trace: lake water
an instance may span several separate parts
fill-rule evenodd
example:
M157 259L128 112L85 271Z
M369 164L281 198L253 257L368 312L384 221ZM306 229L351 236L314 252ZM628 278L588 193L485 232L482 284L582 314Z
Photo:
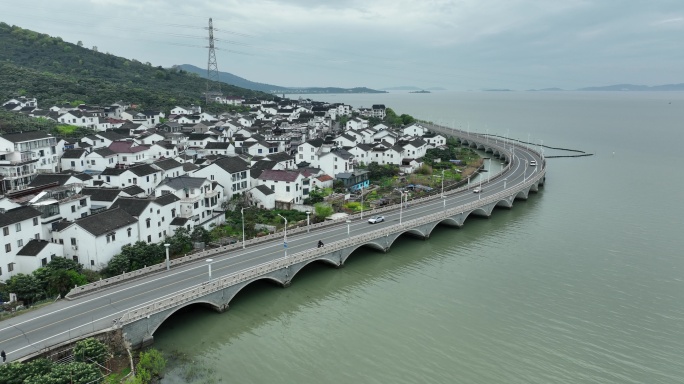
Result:
M490 219L472 218L460 229L438 227L428 241L402 237L387 254L358 250L341 270L315 265L297 277L288 289L258 283L238 295L227 312L220 314L198 308L175 315L155 333L155 347L167 353L181 352L186 358L176 362L163 382L298 383L684 383L684 173L680 164L684 139L684 93L472 92L438 94L310 95L313 100L344 102L356 107L382 103L400 113L458 128L499 135L594 153L593 157L548 159L547 185L526 201L516 201L512 209L497 209ZM547 156L561 153L546 149Z

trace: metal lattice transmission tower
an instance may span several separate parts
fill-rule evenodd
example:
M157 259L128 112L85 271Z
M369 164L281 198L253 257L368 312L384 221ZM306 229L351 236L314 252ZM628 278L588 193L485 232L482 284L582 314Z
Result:
M206 99L207 103L214 101L216 97L222 96L218 69L214 45L213 26L212 20L210 17L208 26L209 36L209 46L207 70L207 78Z

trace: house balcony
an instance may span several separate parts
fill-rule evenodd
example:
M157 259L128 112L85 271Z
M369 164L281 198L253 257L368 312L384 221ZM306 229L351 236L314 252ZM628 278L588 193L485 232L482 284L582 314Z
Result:
M196 196L181 198L180 201L182 203L193 203L202 200L203 196L199 195L196 195Z
M220 191L218 190L212 190L214 191L206 192L204 195L205 198L210 198L214 197L218 195Z

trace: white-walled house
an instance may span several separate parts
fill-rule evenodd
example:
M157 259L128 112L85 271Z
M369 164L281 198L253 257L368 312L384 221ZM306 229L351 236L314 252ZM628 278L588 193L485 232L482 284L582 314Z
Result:
M402 128L401 131L404 135L417 136L422 136L426 134L427 132L427 128L426 128L421 125L417 123L414 123Z
M446 141L447 141L446 137L440 134L427 134L422 137L422 138L428 145L429 146L433 148L440 147L446 145Z
M181 176L187 174L183 168L183 164L172 158L155 161L152 165L162 171L161 178L168 178Z
M83 172L87 170L87 169L86 156L89 153L84 149L71 149L65 151L60 160L62 170L71 170L79 172Z
M263 209L275 209L276 205L276 196L275 192L265 185L258 185L252 188L248 192L249 200L251 205Z
M0 194L25 189L39 171L54 172L58 171L59 165L59 154L57 148L58 140L43 131L30 131L19 133L13 133L0 136Z
M294 204L302 204L305 197L303 193L303 181L306 177L297 171L281 170L264 170L258 178L259 185L263 185L271 189L275 194L275 207L281 209L291 209ZM257 204L265 204L265 202L262 202Z
M85 155L86 167L86 171L91 172L101 172L108 168L116 166L118 157L117 153L106 147L102 148L96 149L89 153Z
M154 167L149 164L143 164L127 168L107 168L98 176L98 180L102 180L114 187L126 187L132 185L136 185L143 189L148 195L153 193L154 189L162 179L162 170Z
M219 225L225 222L225 213L221 208L221 204L224 200L222 185L202 177L180 176L180 177L164 179L157 187L155 191L156 196L163 196L167 194L173 194L179 198L180 210L176 218L180 218L187 219L183 226L190 225L189 229L199 225L210 231L213 226Z
M20 207L7 210L0 208L0 231L2 231L0 250L0 281L4 281L18 273L31 273L32 270L25 271L18 268L16 256L18 251L32 239L40 239L42 231L40 224L40 211L28 206L22 206Z
M228 200L237 194L242 194L250 188L250 164L239 157L224 157L216 160L210 164L195 171L191 176L205 178L211 181L218 181L224 188L224 192L223 196Z
M59 230L59 242L63 244L64 256L80 263L92 270L99 270L106 266L113 256L119 253L124 245L133 244L138 240L139 236L137 229L137 219L122 209L116 208L103 211L78 220Z
M330 152L320 155L318 166L324 173L331 175L335 175L339 173L352 172L354 168L353 163L353 156L350 152L339 148Z
M123 197L119 197L112 205L112 209L119 208L125 211L137 219L137 224L138 241L142 241L148 243L157 243L174 234L170 227L170 223L180 211L180 198L173 194L166 194L162 196L158 196L153 199L147 199Z

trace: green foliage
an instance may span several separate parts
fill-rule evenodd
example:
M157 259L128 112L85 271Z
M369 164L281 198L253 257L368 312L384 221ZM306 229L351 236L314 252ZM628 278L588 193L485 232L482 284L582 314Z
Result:
M405 125L412 124L416 120L411 116L407 114L403 114L399 116L390 108L386 108L386 115L384 120L386 124L392 127L399 127Z
M388 164L382 165L375 163L369 163L366 169L368 170L369 174L368 176L370 180L374 182L378 181L382 179L389 178L396 176L400 173L397 165Z
M4 23L0 23L0 98L6 99L16 95L21 91L38 99L42 105L50 105L72 100L84 101L89 104L106 104L121 99L134 102L144 108L154 108L167 109L175 105L202 104L204 100L203 93L206 89L206 80L172 68L168 69L156 67L109 54L99 52L65 42L59 38L41 34ZM264 93L252 91L225 84L220 86L225 95L248 97L272 97Z
M171 254L175 255L179 255L188 252L192 249L192 240L189 231L184 227L178 227L175 232L174 235L167 239L170 245L169 249Z
M14 362L7 364L0 365L0 383L9 384L24 384L29 377L42 376L48 374L51 370L53 363L46 359L38 359L26 363Z
M45 294L44 290L41 288L39 280L33 275L29 275L20 273L9 278L7 282L10 292L16 293L18 300L24 301L25 303L30 304L37 300Z
M191 238L193 242L203 242L206 244L212 241L211 236L209 232L204 227L200 226L197 226L193 228L193 232L191 234Z
M416 169L415 173L423 175L431 175L433 171L431 167L427 164L423 164L417 169Z
M24 363L14 362L0 366L0 383L7 384L58 384L65 383L84 384L98 381L102 376L98 368L90 364L79 362L74 362L66 364L56 364L44 359L40 359Z
M166 366L166 361L162 355L161 352L155 349L149 349L149 350L141 352L139 356L139 361L137 365L137 371L141 370L145 370L153 377L160 377L163 373Z
M68 384L86 384L94 382L102 378L102 375L97 367L93 365L81 362L71 362L73 363L61 364L52 364L51 369L48 373L40 376L30 376L23 383L30 384L56 384L61 383Z
M323 220L328 217L332 215L334 212L333 208L328 204L324 203L319 203L314 205L315 212L315 216L321 220Z
M132 245L126 245L122 247L121 252L113 257L102 271L102 274L108 277L118 275L126 271L131 271L140 269L152 265L160 263L165 260L165 247L161 244L150 244L140 241Z
M362 209L361 208L362 206L360 202L349 202L344 205L344 208L353 212L361 212Z
M76 343L73 352L76 361L88 363L95 362L103 366L110 356L109 348L103 343L93 338L87 338Z

